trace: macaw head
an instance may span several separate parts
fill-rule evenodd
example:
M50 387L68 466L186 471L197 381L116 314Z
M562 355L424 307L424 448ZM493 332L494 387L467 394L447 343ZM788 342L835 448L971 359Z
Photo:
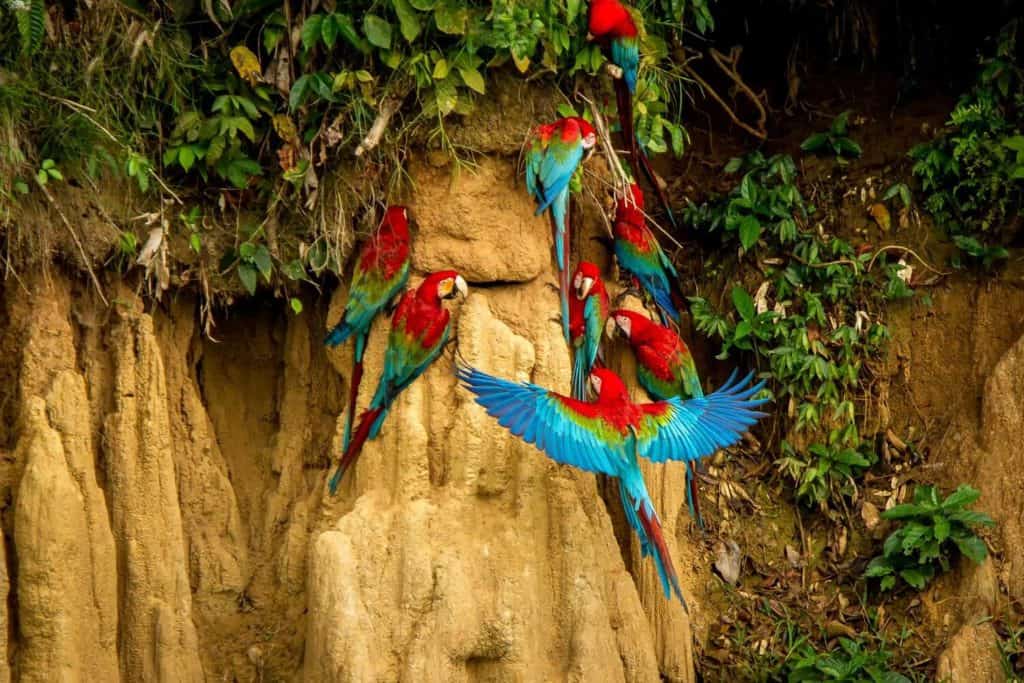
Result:
M579 263L575 272L572 285L576 296L578 300L585 300L590 294L596 285L601 285L600 269L594 264L588 261L584 261Z
M599 402L628 400L628 392L626 386L618 375L612 371L606 368L596 368L591 373L589 378L591 386Z
M610 319L614 321L615 326L623 335L627 340L632 340L634 334L643 334L653 323L643 314L624 309L617 309L610 314Z
M428 275L419 288L419 295L442 300L451 299L458 295L468 296L468 286L465 280L454 270L446 271L439 271Z
M583 149L588 150L593 148L596 144L596 131L592 124L581 117L577 117L577 120L581 135Z
M636 35L636 27L625 7L619 0L591 0L588 21L588 40L610 37L621 37Z
M643 211L644 207L644 196L642 191L636 183L630 184L630 196L619 198L616 207L616 214L615 221L641 226L645 224L645 219Z
M388 229L400 236L408 236L409 213L407 207L396 205L391 205L387 207L381 223L381 230Z

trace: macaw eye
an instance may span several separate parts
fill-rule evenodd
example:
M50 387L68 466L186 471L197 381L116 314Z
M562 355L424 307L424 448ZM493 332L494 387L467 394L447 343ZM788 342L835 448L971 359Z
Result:
M439 283L438 291L441 297L448 297L452 293L454 282L452 278L447 278Z

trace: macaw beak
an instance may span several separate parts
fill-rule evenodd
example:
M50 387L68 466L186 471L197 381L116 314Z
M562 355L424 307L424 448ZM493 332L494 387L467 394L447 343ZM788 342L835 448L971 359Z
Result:
M604 333L606 338L610 339L614 339L617 331L618 330L618 326L614 318L609 318L606 320Z
M595 394L599 396L601 391L601 381L599 377L593 374L589 376L591 386Z
M583 278L580 284L577 288L577 298L581 300L585 299L589 294L594 284L594 280L591 278Z
M461 275L457 275L455 279L454 287L455 291L465 299L468 295L468 286L466 282Z

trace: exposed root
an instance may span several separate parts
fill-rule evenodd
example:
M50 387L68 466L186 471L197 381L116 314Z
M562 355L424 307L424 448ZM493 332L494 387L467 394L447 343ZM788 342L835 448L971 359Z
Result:
M380 110L368 133L364 139L357 147L355 151L355 156L360 157L365 153L375 148L379 143L392 117L397 111L399 107L400 101L396 99L386 99L381 104Z
M71 235L78 249L84 264L99 296L104 305L109 307L109 302L105 296L101 285L95 272L92 267L90 260L77 233L66 216L45 185L37 181L37 185L56 212Z

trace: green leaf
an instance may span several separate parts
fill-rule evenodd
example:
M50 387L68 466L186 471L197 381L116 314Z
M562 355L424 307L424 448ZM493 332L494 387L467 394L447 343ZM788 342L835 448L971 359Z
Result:
M954 508L961 508L969 505L977 501L980 496L980 492L966 484L962 484L942 502L942 507L948 510Z
M257 247L253 256L253 262L265 279L269 284L273 270L272 258L266 246L261 244Z
M800 148L805 152L816 152L822 149L828 142L828 135L825 133L817 133L808 137L801 143Z
M446 79L450 71L450 67L446 59L442 58L435 63L432 75L433 79L440 80Z
M435 87L435 103L440 113L444 116L452 112L457 104L458 99L456 86L450 78L437 83Z
M748 251L757 243L762 231L762 227L757 218L751 215L747 215L742 220L739 226L739 234L741 245L744 250Z
M333 14L327 16L321 23L321 36L325 46L329 49L333 49L337 39L339 31L339 25Z
M292 84L289 95L289 108L293 113L304 102L309 91L312 75L308 74L301 76Z
M738 172L742 168L743 164L743 157L732 157L727 163L724 168L724 172L728 174L732 174Z
M300 32L301 41L305 50L310 51L322 37L322 27L324 20L324 15L320 14L313 14L306 19Z
M855 157L860 157L862 153L860 145L848 137L837 138L835 142L840 154Z
M574 23L579 12L581 2L578 0L566 0L566 23L570 25Z
M391 0L399 20L400 28L403 37L408 43L412 43L419 35L422 29L420 17L410 4L408 0Z
M189 243L191 250L197 254L201 253L201 238L199 232L191 232L189 239Z
M879 556L872 559L867 568L864 574L865 577L880 577L893 574L893 568L884 557Z
M987 556L987 548L982 539L977 536L973 535L959 538L955 537L953 539L961 553L976 563L981 564Z
M931 536L932 532L931 528L918 522L910 522L902 529L903 535L902 548L905 553L909 553L919 544L927 538Z
M483 77L477 69L459 68L459 72L464 83L471 89L481 94L485 94L485 82Z
M996 523L986 514L969 510L957 510L947 514L949 519L968 526L975 525L993 526Z
M426 12L434 9L437 3L437 0L410 0L410 4L417 10Z
M908 503L906 504L897 505L890 509L883 512L881 516L885 519L892 520L903 519L927 513L928 509L920 505Z
M290 305L295 315L301 314L303 310L303 306L302 302L298 298L292 297L290 300Z
M915 568L909 568L900 570L899 574L909 585L918 590L922 590L930 577L925 574L925 572Z
M933 534L936 540L940 543L944 541L949 537L950 529L950 520L942 514L932 516L933 528Z
M737 311L744 320L749 321L756 317L755 308L753 300L749 293L742 287L737 286L732 289L731 295L732 300Z
M392 37L392 27L390 23L375 14L366 14L363 20L363 30L370 43L382 49L390 49Z
M1024 135L1014 135L1016 136L1009 137L1003 140L1003 145L1008 148L1024 155Z
M258 272L254 266L248 263L243 262L238 264L238 275L243 285L250 295L255 295L257 284Z
M466 32L469 14L465 4L456 0L443 0L435 9L434 17L437 27L441 32L452 35L464 35Z

